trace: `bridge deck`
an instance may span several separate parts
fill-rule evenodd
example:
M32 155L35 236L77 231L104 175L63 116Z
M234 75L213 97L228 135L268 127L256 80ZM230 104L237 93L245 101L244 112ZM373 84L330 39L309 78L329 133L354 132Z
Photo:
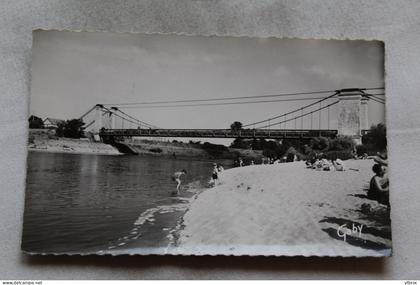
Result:
M105 137L113 137L117 136L126 137L131 137L135 136L142 137L190 137L219 138L271 138L276 139L289 138L293 138L297 139L302 138L309 138L321 136L326 137L337 137L337 130L299 130L277 129L244 129L240 130L222 129L105 129L100 132L100 136Z

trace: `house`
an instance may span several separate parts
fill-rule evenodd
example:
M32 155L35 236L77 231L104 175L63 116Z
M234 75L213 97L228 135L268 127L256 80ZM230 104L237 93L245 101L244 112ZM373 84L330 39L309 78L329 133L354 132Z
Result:
M64 124L65 122L65 120L58 119L52 118L46 118L44 121L44 127L46 128L53 129L57 129L60 124Z

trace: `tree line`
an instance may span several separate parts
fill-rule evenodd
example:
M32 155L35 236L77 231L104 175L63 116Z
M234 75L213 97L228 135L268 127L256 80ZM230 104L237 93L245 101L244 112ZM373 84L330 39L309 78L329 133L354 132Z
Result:
M85 123L80 119L69 119L71 120L66 120L62 123L58 123L55 132L56 137L76 138L80 138L84 137L84 127ZM42 118L32 115L28 118L30 129L44 129L45 127L44 121Z
M304 143L300 140L267 140L263 138L259 139L250 139L236 138L229 147L243 149L262 150L264 156L272 158L280 158L291 155L295 155L302 160L316 155L322 152L328 159L337 159L335 158L345 159L354 158L355 156L374 155L376 152L386 150L387 145L386 134L386 129L385 125L381 123L377 125L372 125L369 131L362 135L362 145L356 145L353 139L348 136L339 136L335 138L317 137L312 139L308 142ZM242 122L235 121L230 127L232 130L237 131L242 129Z

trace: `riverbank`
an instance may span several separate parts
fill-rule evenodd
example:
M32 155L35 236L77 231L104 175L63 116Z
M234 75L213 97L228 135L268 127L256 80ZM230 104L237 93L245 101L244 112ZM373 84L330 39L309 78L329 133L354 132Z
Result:
M382 256L390 254L391 240L378 229L374 227L378 224L360 212L363 203L378 207L377 202L353 196L365 194L363 190L372 175L371 169L373 160L348 160L347 166L359 171L349 170L344 172L307 170L303 162L299 162L269 165L257 165L227 170L221 176L219 185L202 193L193 201L189 210L184 215L176 246L169 249L168 253L197 254L272 255L300 255L309 256L313 255L340 256ZM334 234L342 224L351 227L351 223L364 226L360 235L353 233L347 237L346 241Z
M263 158L262 151L230 148L222 145L193 143L186 143L174 141L164 141L143 139L141 140L128 140L120 143L129 147L133 154L186 159L191 158L200 160L235 159L239 157L248 162L252 160L259 161ZM120 152L117 148L111 145L98 142L93 142L87 139L74 139L57 137L54 130L46 129L29 129L28 149L31 151L65 153L90 154L121 155L125 151Z
M149 140L143 139L145 140L138 140L124 143L135 149L139 155L149 155L179 158L192 158L205 160L218 159L236 159L240 157L245 160L250 161L250 160L259 161L263 158L262 151L254 150L229 148L224 146L211 144L199 144L178 142L174 141L173 142L165 141Z
M60 138L56 137L53 133L47 129L42 130L30 130L29 135L28 150L36 152L64 153L83 154L110 155L122 155L117 149L110 145L99 142L92 142L87 139L80 139Z

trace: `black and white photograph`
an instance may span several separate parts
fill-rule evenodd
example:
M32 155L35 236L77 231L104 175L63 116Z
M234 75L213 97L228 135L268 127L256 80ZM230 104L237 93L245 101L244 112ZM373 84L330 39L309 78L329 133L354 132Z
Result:
M236 37L35 30L33 36L31 78L28 120L28 149L22 251L29 254L83 254L112 255L127 254L214 255L335 256L380 257L392 255L391 228L389 195L390 190L385 111L386 99L384 60L385 47L382 41Z

